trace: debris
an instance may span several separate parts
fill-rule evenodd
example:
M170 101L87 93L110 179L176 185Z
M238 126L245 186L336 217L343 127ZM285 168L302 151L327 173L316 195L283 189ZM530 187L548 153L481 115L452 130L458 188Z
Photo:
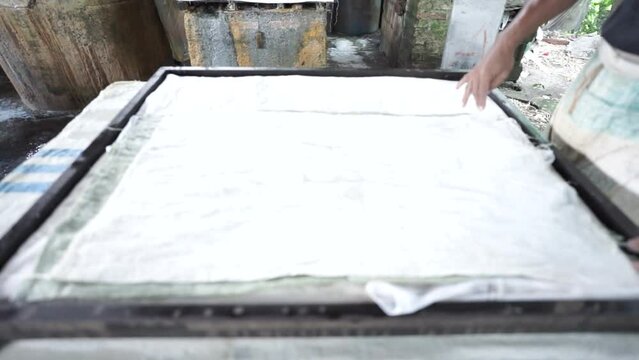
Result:
M567 45L571 42L570 41L566 39L552 38L544 38L543 41L550 44L557 45Z
M555 39L559 41L539 41L532 47L531 51L527 52L522 60L523 71L518 81L521 91L514 91L512 84L505 84L501 89L506 96L512 99L514 104L527 116L536 127L543 131L548 127L552 113L557 104L571 83L578 75L590 56L594 53L596 46L595 42L597 38L589 35L579 37L546 31L542 33L545 39ZM568 50L569 46L565 43L592 49L587 57L574 57Z
M595 52L602 38L598 35L591 35L578 38L570 43L567 47L567 50L572 57L580 59L590 59Z
M511 81L508 81L503 84L502 83L502 88L507 88L517 92L522 91L522 89L520 85L516 83Z
M524 101L514 100L513 103L532 123L536 127L541 130L543 130L547 128L550 122L551 114L539 109L535 104L523 102Z

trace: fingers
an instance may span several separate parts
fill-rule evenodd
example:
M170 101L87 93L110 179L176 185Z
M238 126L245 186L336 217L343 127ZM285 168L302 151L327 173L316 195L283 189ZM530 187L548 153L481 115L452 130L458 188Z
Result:
M458 82L456 88L459 89L463 86L465 85L465 90L464 95L462 99L462 105L465 107L467 103L469 95L469 89L470 85L469 83L471 78L470 77L472 73L473 72L469 72Z
M463 76L461 80L458 81L456 88L457 89L461 88L461 86L467 83L470 73L467 73L467 74Z
M465 85L466 85L463 98L462 103L464 107L467 105L468 101L473 89L473 86L475 82L470 75L472 74L470 73L465 76Z
M478 83L477 88L475 94L474 92L475 101L479 109L483 110L485 107L486 103L486 99L490 90L490 82L486 80L488 79L482 78L480 76L480 80Z
M466 86L464 95L462 101L462 105L465 107L467 105L469 97L470 97L471 87L472 83L467 83Z
M486 99L490 90L495 87L492 87L494 79L482 75L481 71L473 70L467 74L458 82L457 86L458 90L462 85L466 85L462 102L463 106L466 106L471 95L473 96L479 109L484 109L486 105Z

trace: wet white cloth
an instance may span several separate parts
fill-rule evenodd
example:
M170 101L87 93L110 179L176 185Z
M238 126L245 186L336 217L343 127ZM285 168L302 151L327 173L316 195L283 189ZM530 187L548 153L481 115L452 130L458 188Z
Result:
M118 82L109 86L53 139L0 181L0 235L4 235L31 207L42 195L60 176L113 119L117 113L131 100L145 83L139 82Z
M366 292L381 309L389 316L396 316L410 314L423 309L435 303L446 301L462 302L481 301L551 301L574 300L606 300L615 299L620 300L639 299L639 287L635 285L626 287L615 284L599 284L595 287L585 286L577 282L570 284L524 278L502 277L492 277L458 281L450 283L424 283L420 285L411 285L380 281L369 281L366 286Z
M159 125L99 214L75 236L68 249L49 273L40 276L61 281L121 284L150 283L244 282L295 276L419 280L456 276L467 278L490 277L530 279L586 289L638 287L637 276L604 227L590 214L571 187L552 171L550 151L533 147L515 123L491 102L484 113L462 108L452 82L402 78L311 78L307 77L181 78L171 76L147 101L140 117L160 117ZM396 94L381 89L399 89Z

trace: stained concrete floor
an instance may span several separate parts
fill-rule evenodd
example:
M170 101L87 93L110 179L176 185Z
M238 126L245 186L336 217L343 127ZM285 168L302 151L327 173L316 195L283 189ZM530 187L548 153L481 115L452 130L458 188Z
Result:
M58 134L67 123L72 119L74 114L55 112L35 112L30 110L22 104L21 100L4 74L0 70L0 180L28 157L34 153L43 145Z

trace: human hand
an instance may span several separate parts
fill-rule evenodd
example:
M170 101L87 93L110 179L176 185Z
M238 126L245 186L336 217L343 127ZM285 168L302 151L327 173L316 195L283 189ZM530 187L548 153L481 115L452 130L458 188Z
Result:
M504 41L498 41L483 59L469 72L461 79L457 85L458 90L461 86L466 85L465 92L463 99L463 106L467 106L466 105L471 94L472 94L478 107L484 110L486 103L486 99L490 91L504 82L514 67L514 55L515 47L508 44Z

